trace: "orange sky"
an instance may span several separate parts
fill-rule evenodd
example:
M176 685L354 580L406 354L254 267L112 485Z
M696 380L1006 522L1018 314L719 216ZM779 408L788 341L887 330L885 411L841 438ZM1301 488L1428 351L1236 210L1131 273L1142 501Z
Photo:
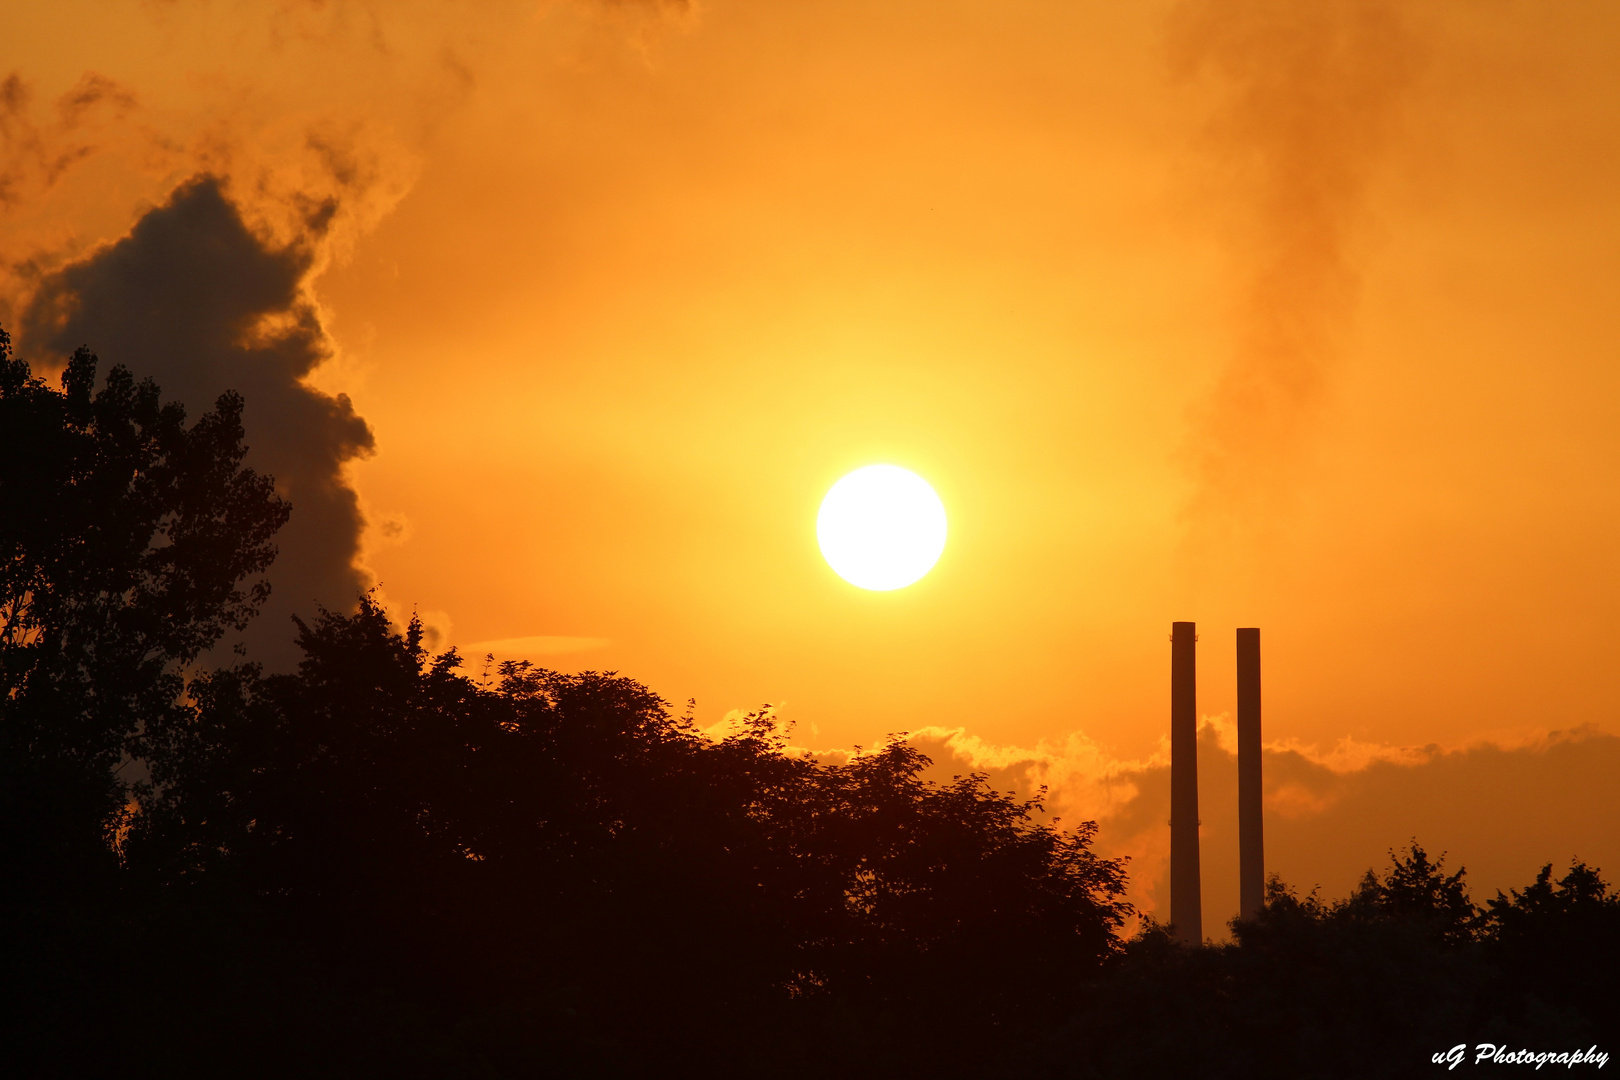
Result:
M1584 728L1589 760L1619 762L1614 615L1620 595L1620 361L1613 332L1620 285L1620 12L1584 2L1378 3L638 3L1 2L0 79L11 73L0 175L1 319L12 327L39 277L116 239L190 175L212 172L263 235L292 239L307 199L336 195L342 209L306 287L319 304L333 356L313 382L350 396L377 446L350 474L369 522L362 564L399 610L414 606L454 645L544 637L542 663L623 670L713 724L733 709L777 702L800 744L826 750L929 727L955 730L963 762L1067 761L1047 778L1064 814L1104 815L1103 841L1136 853L1144 904L1160 857L1151 783L1105 797L1095 778L1146 774L1168 730L1168 623L1200 624L1200 712L1215 718L1233 709L1233 627L1263 627L1267 737L1303 754L1298 791L1271 783L1272 869L1335 893L1413 833L1491 887L1527 883L1540 861L1580 856L1620 873L1620 804L1601 769L1565 798L1547 732ZM844 472L879 460L917 470L943 497L953 530L941 563L916 586L883 595L848 587L818 557L813 524L821 494ZM1484 815L1428 813L1429 772L1493 745L1522 766L1447 798L1523 807L1516 852ZM1380 769L1406 769L1387 815L1347 812ZM1237 898L1205 900L1210 933Z

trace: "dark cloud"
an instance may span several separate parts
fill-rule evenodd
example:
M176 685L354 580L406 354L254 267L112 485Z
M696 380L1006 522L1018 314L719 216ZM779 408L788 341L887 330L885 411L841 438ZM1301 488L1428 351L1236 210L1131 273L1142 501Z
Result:
M278 536L279 555L270 573L272 598L245 636L252 656L280 668L295 661L289 614L312 612L316 604L347 609L369 582L355 564L363 523L356 496L341 474L344 463L373 449L372 433L345 395L327 396L301 381L332 351L329 339L303 287L331 213L310 216L309 235L287 247L269 245L251 232L215 177L202 177L179 187L165 204L146 213L126 237L45 278L22 317L22 347L38 362L58 359L82 344L97 352L105 367L121 362L141 377L152 376L170 398L182 400L195 418L228 388L242 393L250 466L273 477L294 508L291 520Z
M1284 861L1290 881L1306 889L1320 883L1330 895L1347 891L1352 868L1386 864L1388 850L1415 838L1432 852L1449 851L1451 864L1467 866L1476 902L1499 889L1528 884L1538 867L1550 861L1559 870L1577 857L1602 868L1613 881L1620 872L1620 817L1616 817L1613 778L1620 773L1620 738L1591 728L1551 733L1531 744L1508 748L1487 743L1448 751L1427 748L1417 761L1373 760L1361 769L1337 774L1295 752L1266 753L1267 841ZM1236 867L1236 759L1222 751L1211 763L1214 772L1231 778L1231 792L1221 796L1231 807L1222 839ZM1327 837L1334 837L1341 850L1327 852Z
M1620 820L1614 813L1613 777L1620 774L1620 737L1587 728L1549 733L1515 747L1486 743L1452 749L1345 743L1330 750L1273 746L1263 752L1266 867L1303 893L1319 885L1327 899L1347 896L1364 870L1387 866L1390 852L1415 839L1432 854L1446 853L1448 867L1465 867L1473 899L1480 903L1500 890L1526 886L1548 861L1561 871L1576 857L1602 869L1611 881L1620 875ZM1169 762L1162 754L1144 761L1114 759L1084 737L1035 748L998 747L954 729L928 729L913 740L936 761L930 775L939 781L972 770L986 773L991 787L1028 796L1047 785L1047 810L1072 821L1099 820L1098 849L1105 855L1131 855L1132 901L1162 917L1168 892ZM1202 869L1206 935L1220 936L1238 907L1237 767L1232 726L1222 717L1206 722L1200 730L1199 768Z

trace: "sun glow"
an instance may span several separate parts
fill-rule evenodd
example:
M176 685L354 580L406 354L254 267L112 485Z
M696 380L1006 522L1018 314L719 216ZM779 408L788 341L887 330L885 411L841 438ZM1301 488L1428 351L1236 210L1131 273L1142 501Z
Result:
M852 472L833 485L822 502L817 521L817 537L823 557L841 578L865 590L886 591L902 588L917 581L931 570L944 550L947 528L944 506L929 484L916 474L893 465L871 465Z

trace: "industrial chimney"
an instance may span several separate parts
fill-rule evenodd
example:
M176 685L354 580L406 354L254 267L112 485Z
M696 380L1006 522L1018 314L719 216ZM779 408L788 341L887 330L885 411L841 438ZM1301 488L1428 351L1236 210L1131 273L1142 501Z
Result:
M1195 624L1191 622L1174 622L1172 628L1171 761L1171 844L1170 921L1176 938L1194 945L1202 942L1198 807Z
M1238 777L1240 912L1244 919L1253 919L1263 907L1264 887L1263 831L1262 820L1260 634L1258 628L1240 628L1236 630L1237 680Z

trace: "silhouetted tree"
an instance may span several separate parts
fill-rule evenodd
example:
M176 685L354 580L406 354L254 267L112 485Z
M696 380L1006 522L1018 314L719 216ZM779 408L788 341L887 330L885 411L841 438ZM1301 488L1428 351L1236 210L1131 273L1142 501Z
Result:
M1125 913L1123 867L1090 851L1094 825L1066 831L1032 823L1033 804L988 789L980 775L942 786L921 779L928 759L900 739L840 766L792 755L763 712L722 741L706 739L642 685L611 673L565 674L509 662L491 686L460 676L455 652L430 657L415 620L401 634L370 596L350 615L324 612L298 634L305 658L296 675L264 675L250 664L197 677L190 688L191 709L169 713L148 736L154 783L125 845L132 868L158 881L226 885L347 964L355 978L451 987L486 1002L536 986L570 986L575 1012L634 1025L637 1046L706 1045L705 1060L737 1052L738 1031L766 1031L791 1014L812 1025L852 1018L863 1039L893 1048L893 1032L931 1026L940 1040L990 1034L1048 1007L1116 950Z
M1041 1036L1027 1054L1013 1056L1014 1072L1043 1077L1109 1077L1181 1075L1212 1077L1405 1077L1429 1070L1432 1054L1462 1042L1569 1048L1589 1045L1609 1031L1620 1006L1610 973L1620 961L1620 903L1595 871L1577 862L1557 884L1546 866L1530 888L1491 900L1483 913L1468 900L1462 868L1450 874L1414 840L1381 874L1370 869L1351 896L1335 902L1297 894L1274 876L1268 884L1265 905L1254 918L1233 920L1231 944L1184 947L1151 921L1104 976L1086 988L1068 1021Z
M1461 868L1449 876L1444 873L1444 854L1433 861L1415 839L1399 854L1390 850L1391 867L1381 878L1369 869L1338 914L1353 918L1407 921L1425 926L1449 944L1463 944L1473 939L1480 911L1469 899L1464 881L1467 869Z
M241 628L268 592L263 580L243 589L243 580L265 569L275 555L270 539L290 513L268 479L242 466L241 398L229 393L189 428L179 403L162 403L158 387L114 366L99 393L93 390L97 358L82 348L68 362L56 391L10 355L10 339L0 329L0 864L10 885L38 887L106 862L112 831L121 819L129 785L115 771L134 752L143 729L175 710L182 687L180 668L217 641L227 628Z
M1544 866L1531 886L1489 899L1480 922L1480 935L1486 943L1488 955L1501 974L1500 984L1491 994L1497 1013L1521 1026L1548 1021L1554 1013L1563 1024L1579 1034L1584 1020L1595 1021L1620 1016L1620 992L1612 973L1620 962L1620 896L1611 891L1597 870L1576 859L1561 880L1553 881L1551 863Z

